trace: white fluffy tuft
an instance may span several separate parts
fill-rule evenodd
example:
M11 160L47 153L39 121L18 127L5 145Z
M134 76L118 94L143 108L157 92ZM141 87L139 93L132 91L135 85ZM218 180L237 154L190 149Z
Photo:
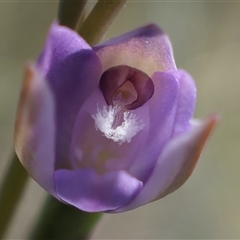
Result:
M131 140L138 132L144 128L144 123L140 120L138 120L137 116L130 111L126 111L122 113L122 109L120 106L116 105L114 106L103 106L103 109L99 109L98 105L97 108L97 112L94 116L93 114L92 117L95 121L95 125L96 129L101 131L107 138L111 139L115 142L118 142L120 145L125 142L131 142ZM120 126L120 120L121 124ZM122 122L121 119L123 120Z

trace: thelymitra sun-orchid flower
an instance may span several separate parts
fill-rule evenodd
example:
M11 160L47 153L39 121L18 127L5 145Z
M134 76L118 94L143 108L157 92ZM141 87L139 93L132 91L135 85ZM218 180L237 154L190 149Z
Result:
M190 176L196 164L205 142L217 121L215 115L201 121L193 120L196 97L196 87L193 79L186 71L177 69L174 60L170 41L164 32L156 25L152 24L134 30L93 47L90 46L74 31L54 23L49 32L45 47L36 64L29 64L26 70L25 79L18 110L15 131L15 148L20 161L29 173L45 190L61 201L88 212L121 212L133 209L163 197L179 188Z

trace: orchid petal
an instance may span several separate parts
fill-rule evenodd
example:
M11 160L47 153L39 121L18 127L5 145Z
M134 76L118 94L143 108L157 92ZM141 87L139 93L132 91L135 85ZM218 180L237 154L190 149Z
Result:
M144 126L130 141L120 144L105 136L104 133L97 129L93 117L99 111L103 110L107 105L100 89L96 89L84 103L76 119L72 137L71 150L71 161L74 167L80 167L82 166L94 168L100 171L113 171L121 169L125 169L129 167L137 156L139 152L138 149L145 146L149 131L149 127L150 125L148 115L148 104L130 112L138 118L138 121L143 122Z
M175 76L179 83L179 93L178 98L177 109L174 126L173 132L173 136L180 133L184 132L188 130L190 126L190 121L193 117L195 109L196 99L196 87L195 83L193 79L186 71L182 70L177 70L179 71L172 71L172 74Z
M57 168L66 167L68 166L68 158L71 135L75 118L82 104L91 93L98 85L101 73L101 64L98 58L92 49L76 32L72 30L54 23L50 30L45 48L38 62L38 66L48 81L54 94L56 102L57 130L57 141L56 145L57 163Z
M69 170L57 170L55 173L56 190L59 197L65 202L85 211L92 212L113 210L120 207L124 206L130 202L136 195L142 187L142 182L139 181L131 176L127 173L123 171L112 172L104 174L97 174L94 170L90 169L78 169L73 171Z
M55 150L55 106L54 100L52 94L47 82L43 78L35 66L31 65L27 67L25 75L25 80L20 100L15 128L15 149L20 161L34 179L46 190L56 197L53 178L54 172Z
M102 63L104 71L114 66L121 65L128 65L137 68L151 76L154 72L159 71L175 70L176 68L174 60L172 51L171 44L167 36L160 28L153 24L151 24L146 26L129 32L109 40L101 44L94 47L95 50Z
M147 203L161 198L171 193L176 190L185 183L186 180L188 179L195 167L205 143L217 122L217 116L210 116L209 118L196 124L192 125L191 131L190 129L186 134L181 134L170 141L164 149L159 158L152 174L148 180L144 185L141 191L133 201L129 205L124 208L120 208L114 212L120 212L130 210L138 207Z
M149 109L149 131L147 140L144 148L139 154L134 163L129 171L132 175L145 182L147 178L150 174L154 167L156 161L164 145L168 142L171 137L175 118L177 102L178 98L179 84L173 73L171 73L175 71L171 71L167 72L158 72L154 74L152 78L154 83L154 94L152 98L148 101Z

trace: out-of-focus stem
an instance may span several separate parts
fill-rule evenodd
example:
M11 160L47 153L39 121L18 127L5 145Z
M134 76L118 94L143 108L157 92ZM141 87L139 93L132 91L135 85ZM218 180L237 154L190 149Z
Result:
M81 27L78 31L81 36L91 45L94 45L101 41L104 35L124 6L126 4L127 0L98 0L98 1L89 15Z
M18 158L15 153L14 155L9 166L5 175L3 178L3 182L1 186L0 187L0 239L3 239L3 237L11 220L19 201L21 197L26 183L28 178L28 174L22 166L18 159Z
M84 239L89 239L91 233L94 227L99 219L102 215L101 213L90 213L81 211L72 206L64 204L49 195L46 200L45 204L42 210L41 209L41 214L37 222L33 231L28 239L32 240L55 239L79 239L77 240Z
M68 27L72 29L75 29L77 25L80 18L81 18L84 11L85 6L87 2L87 0L60 0L59 6L58 17L60 25L63 25Z

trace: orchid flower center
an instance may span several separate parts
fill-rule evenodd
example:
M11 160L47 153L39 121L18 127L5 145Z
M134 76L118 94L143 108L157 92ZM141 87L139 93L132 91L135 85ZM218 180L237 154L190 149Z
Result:
M140 70L124 65L120 65L118 66L112 67L105 71L102 75L100 81L100 88L103 93L105 100L108 105L113 105L113 101L116 94L119 89L121 93L121 86L122 87L129 82L133 85L137 94L137 99L134 101L124 106L126 109L131 110L139 108L151 98L154 92L154 85L150 77L145 73ZM129 92L131 96L131 88Z
M134 113L131 111L140 107L152 97L154 90L154 86L150 77L145 73L135 68L124 65L116 66L109 69L102 74L100 81L100 88L107 104L101 110L97 105L97 112L92 116L95 121L95 125L96 129L101 131L107 138L119 143L120 145L125 142L131 142L131 140L138 132L144 128L144 122Z

